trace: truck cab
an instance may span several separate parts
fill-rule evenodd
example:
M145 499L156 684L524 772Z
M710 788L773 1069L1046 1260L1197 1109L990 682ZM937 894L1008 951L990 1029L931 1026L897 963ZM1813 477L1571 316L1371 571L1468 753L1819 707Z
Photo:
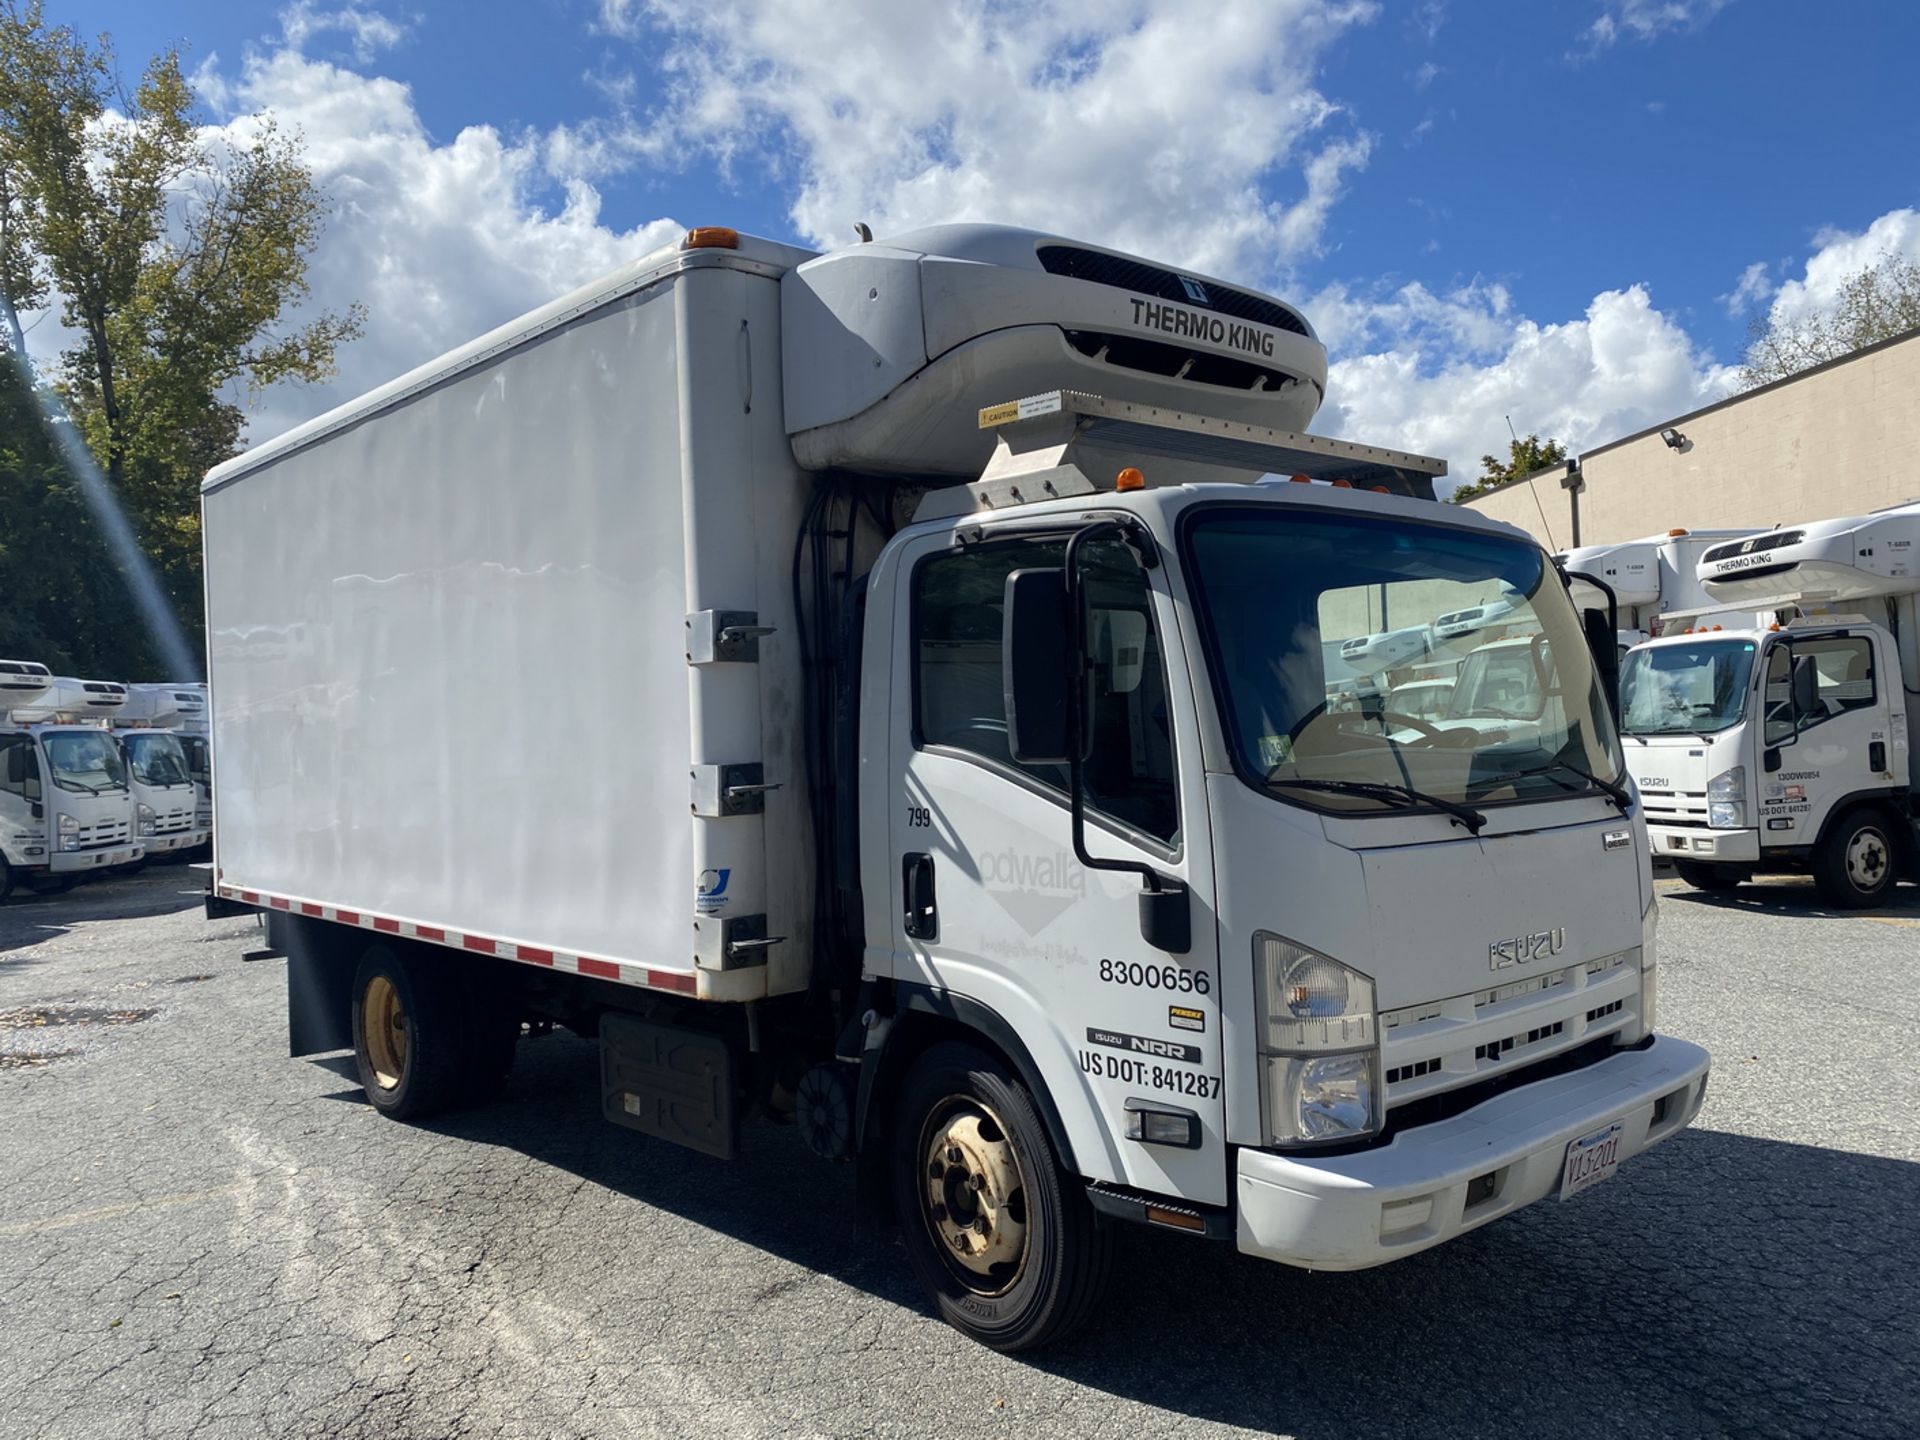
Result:
M0 726L0 899L21 883L46 893L66 888L81 876L139 862L145 852L134 831L134 807L124 758L104 719L124 702L125 688L115 683L52 676L45 667L32 662L0 661L0 703L9 707Z
M128 687L127 701L112 723L126 756L128 777L134 798L136 831L148 858L185 858L211 839L211 799L207 788L204 737L187 734L183 726L205 724L205 695L194 687L140 684ZM194 750L198 750L200 775L195 775Z
M1910 571L1920 506L1869 517L1819 522L1710 549L1701 561L1701 580L1713 599L1763 611L1797 612L1791 622L1756 628L1701 626L1650 641L1630 652L1621 673L1621 724L1628 762L1647 808L1653 850L1702 889L1729 890L1757 872L1811 872L1826 902L1847 908L1879 904L1902 874L1914 874L1913 613L1919 582Z

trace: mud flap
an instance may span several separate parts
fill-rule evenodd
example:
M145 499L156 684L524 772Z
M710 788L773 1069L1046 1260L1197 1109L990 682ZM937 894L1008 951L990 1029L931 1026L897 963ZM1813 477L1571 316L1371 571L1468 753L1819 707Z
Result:
M295 1057L352 1048L352 985L361 946L344 944L317 925L270 916L269 945L287 956L289 1054Z
M725 1041L709 1034L647 1022L628 1015L607 1014L600 1021L603 1114L612 1123L722 1159L732 1159L736 1147L731 1056Z

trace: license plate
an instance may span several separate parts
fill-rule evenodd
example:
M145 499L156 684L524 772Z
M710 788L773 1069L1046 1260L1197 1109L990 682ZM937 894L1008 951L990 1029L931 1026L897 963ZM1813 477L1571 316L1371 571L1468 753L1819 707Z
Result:
M1621 1123L1616 1122L1600 1130L1570 1142L1565 1157L1560 1197L1563 1201L1613 1175L1618 1166L1620 1140L1623 1128Z

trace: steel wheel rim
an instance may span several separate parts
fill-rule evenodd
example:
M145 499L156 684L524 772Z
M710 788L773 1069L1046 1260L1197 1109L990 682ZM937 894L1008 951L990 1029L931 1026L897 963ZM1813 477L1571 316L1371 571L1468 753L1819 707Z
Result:
M949 1096L933 1109L921 1132L919 1197L923 1224L951 1274L967 1289L983 1297L1005 1294L1025 1272L1031 1232L1024 1168L1004 1123L992 1109L973 1096Z
M1846 869L1848 878L1855 888L1863 893L1870 893L1879 887L1886 872L1888 861L1888 849L1886 839L1876 828L1863 827L1850 838L1846 851Z
M368 1060L379 1087L385 1091L397 1088L404 1077L408 1051L405 1009L397 988L389 977L377 974L369 982L362 1000L362 1034Z

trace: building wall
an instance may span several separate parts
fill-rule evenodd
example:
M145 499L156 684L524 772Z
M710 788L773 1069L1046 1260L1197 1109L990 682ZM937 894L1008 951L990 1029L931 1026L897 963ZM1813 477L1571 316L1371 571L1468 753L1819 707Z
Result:
M1627 541L1673 528L1772 527L1806 520L1858 515L1920 497L1920 332L1915 332L1581 455L1586 487L1580 497L1580 544ZM1565 467L1556 467L1467 503L1480 512L1526 529L1554 549L1573 545L1572 497L1560 486ZM1687 438L1678 452L1664 444L1658 431L1671 425Z

